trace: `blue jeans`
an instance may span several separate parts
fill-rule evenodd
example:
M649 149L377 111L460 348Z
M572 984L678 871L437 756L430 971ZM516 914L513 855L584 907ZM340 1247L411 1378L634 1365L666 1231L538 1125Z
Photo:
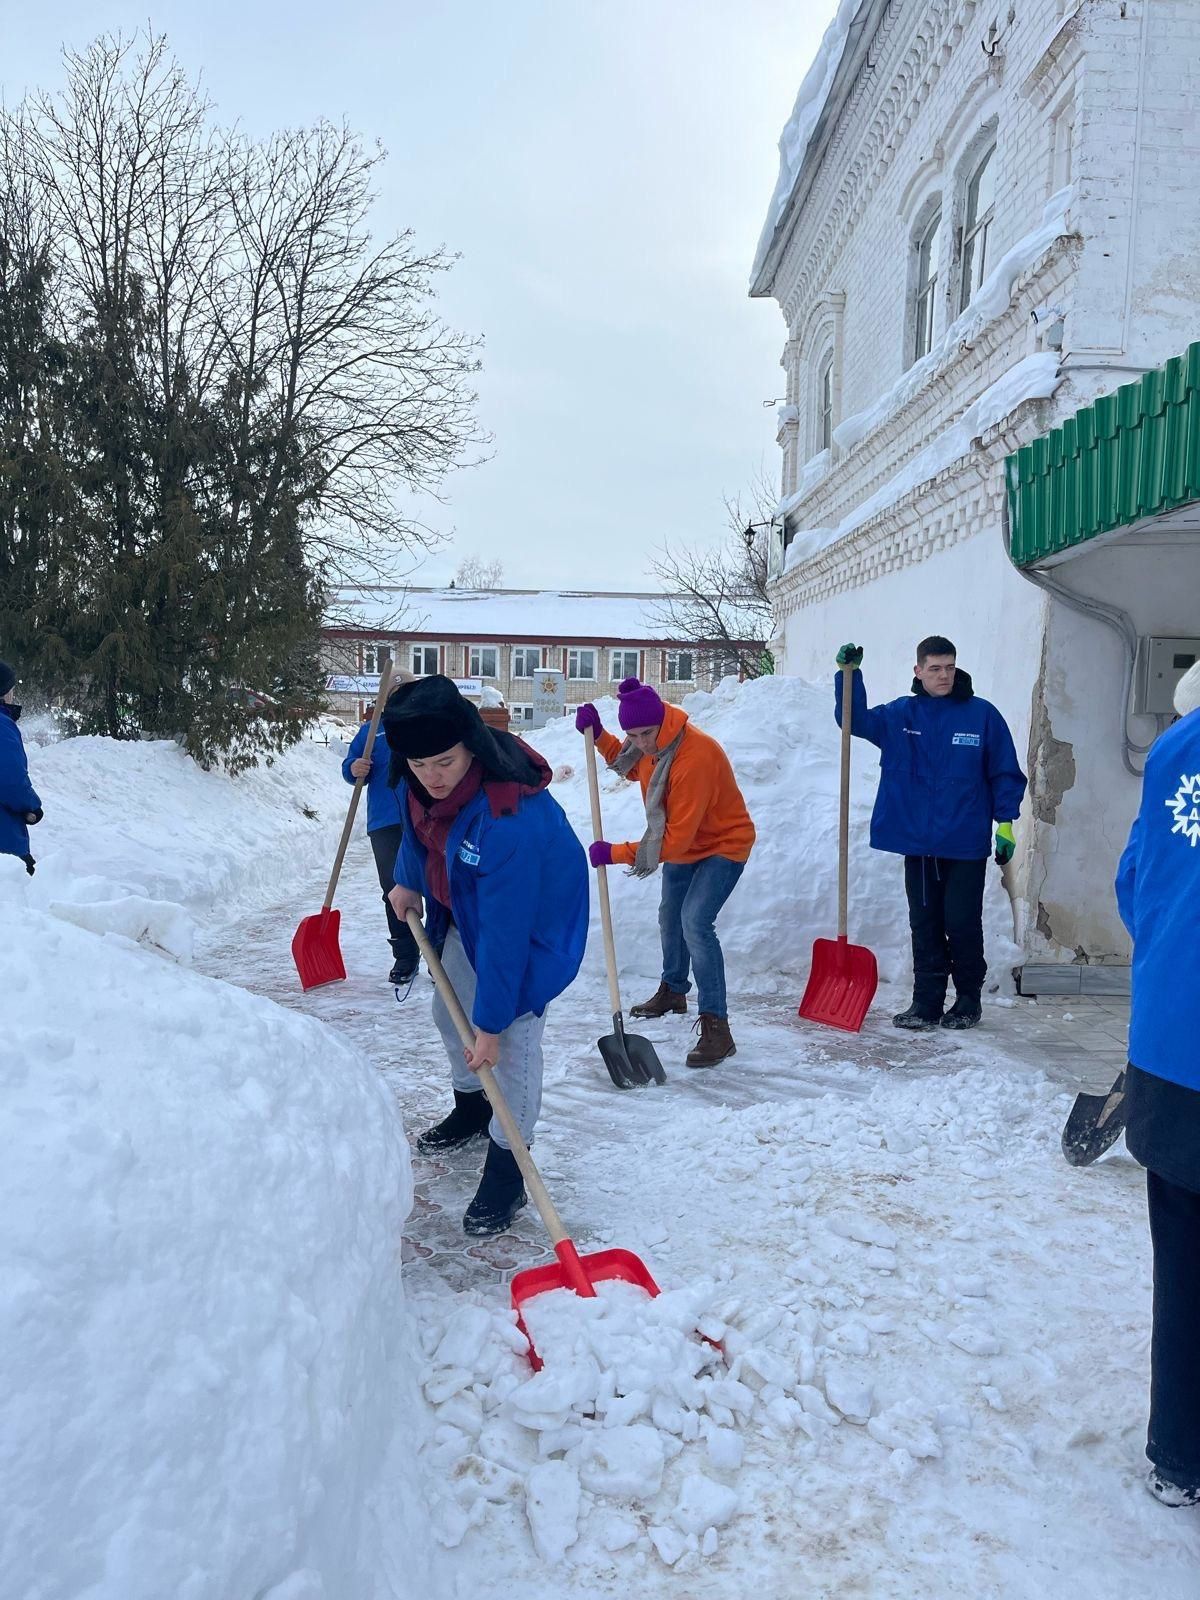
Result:
M714 855L691 864L665 864L662 869L663 880L659 919L663 958L663 982L675 993L685 994L690 990L689 969L695 974L700 1012L724 1018L728 1015L723 954L713 926L717 916L742 875L745 864Z

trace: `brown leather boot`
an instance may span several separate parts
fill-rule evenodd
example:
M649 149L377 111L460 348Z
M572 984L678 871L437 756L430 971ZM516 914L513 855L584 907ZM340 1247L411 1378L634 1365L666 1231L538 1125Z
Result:
M663 981L655 993L648 1001L631 1006L630 1017L639 1018L659 1018L668 1014L687 1014L687 996L673 991Z
M689 1068L713 1067L736 1052L736 1046L732 1038L727 1018L722 1018L701 1012L697 1025L700 1035L699 1044L687 1055L686 1064Z

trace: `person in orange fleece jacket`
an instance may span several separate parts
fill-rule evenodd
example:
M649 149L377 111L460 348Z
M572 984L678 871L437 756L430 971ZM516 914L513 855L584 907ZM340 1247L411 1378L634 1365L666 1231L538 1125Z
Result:
M588 851L593 866L624 865L636 876L649 877L662 865L663 879L659 918L663 955L662 981L653 998L631 1008L631 1016L656 1018L671 1013L686 1014L690 972L694 974L698 992L700 1041L687 1057L688 1067L711 1067L737 1052L729 1027L723 954L715 929L715 919L741 877L755 841L755 830L728 758L718 742L691 724L681 708L666 705L653 687L629 677L618 688L618 716L625 742L604 731L596 707L589 702L577 711L576 727L582 734L591 728L599 751L613 769L642 786L648 828L640 843L595 842Z

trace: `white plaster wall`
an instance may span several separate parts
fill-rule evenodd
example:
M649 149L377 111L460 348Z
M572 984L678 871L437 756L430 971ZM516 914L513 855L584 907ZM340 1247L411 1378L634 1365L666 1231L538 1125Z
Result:
M1041 904L1045 955L1052 959L1072 959L1081 951L1091 960L1128 960L1131 946L1117 912L1111 882L1140 801L1141 783L1126 771L1121 758L1121 709L1124 686L1124 654L1117 636L1106 626L1053 601L1048 626L1044 691L1046 711L1053 737L1073 746L1077 778L1056 806L1054 822L1037 821L1032 830L1036 844L1034 876L1028 887L1034 926ZM1065 587L1127 610L1139 634L1192 637L1200 635L1200 536L1166 537L1130 535L1111 545L1087 551L1049 570ZM1130 718L1130 737L1145 744L1156 732L1153 719Z

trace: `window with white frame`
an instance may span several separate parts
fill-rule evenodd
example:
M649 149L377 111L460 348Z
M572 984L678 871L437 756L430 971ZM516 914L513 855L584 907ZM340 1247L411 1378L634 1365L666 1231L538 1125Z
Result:
M566 675L567 680L581 680L590 681L596 679L596 651L592 649L568 649Z
M831 347L823 357L818 367L816 398L816 426L814 444L818 453L831 448L834 422L833 415L833 382L834 352Z
M439 648L435 645L413 645L411 653L411 671L417 676L436 675L439 671Z
M913 341L912 358L915 362L929 353L933 344L942 218L940 204L918 233L915 241L916 255L913 297Z
M1075 104L1072 96L1053 119L1050 192L1056 193L1071 184L1073 172L1073 152L1075 121Z
M364 643L360 646L361 654L361 670L364 675L374 675L382 672L383 664L392 659L392 650L390 645L383 643Z
M962 274L958 310L964 310L984 281L990 264L989 245L995 207L996 145L992 142L975 163L966 185L962 241Z
M639 650L611 650L611 681L619 682L629 677L637 677L639 673Z
M511 720L519 723L532 724L534 709L531 703L510 703L509 708Z
M514 647L512 654L512 678L517 679L531 679L542 667L540 647L526 646L524 647Z
M498 678L498 648L494 646L470 646L468 653L468 676L475 678Z
M666 656L666 678L668 682L694 682L694 660L693 653L689 651L667 651Z

